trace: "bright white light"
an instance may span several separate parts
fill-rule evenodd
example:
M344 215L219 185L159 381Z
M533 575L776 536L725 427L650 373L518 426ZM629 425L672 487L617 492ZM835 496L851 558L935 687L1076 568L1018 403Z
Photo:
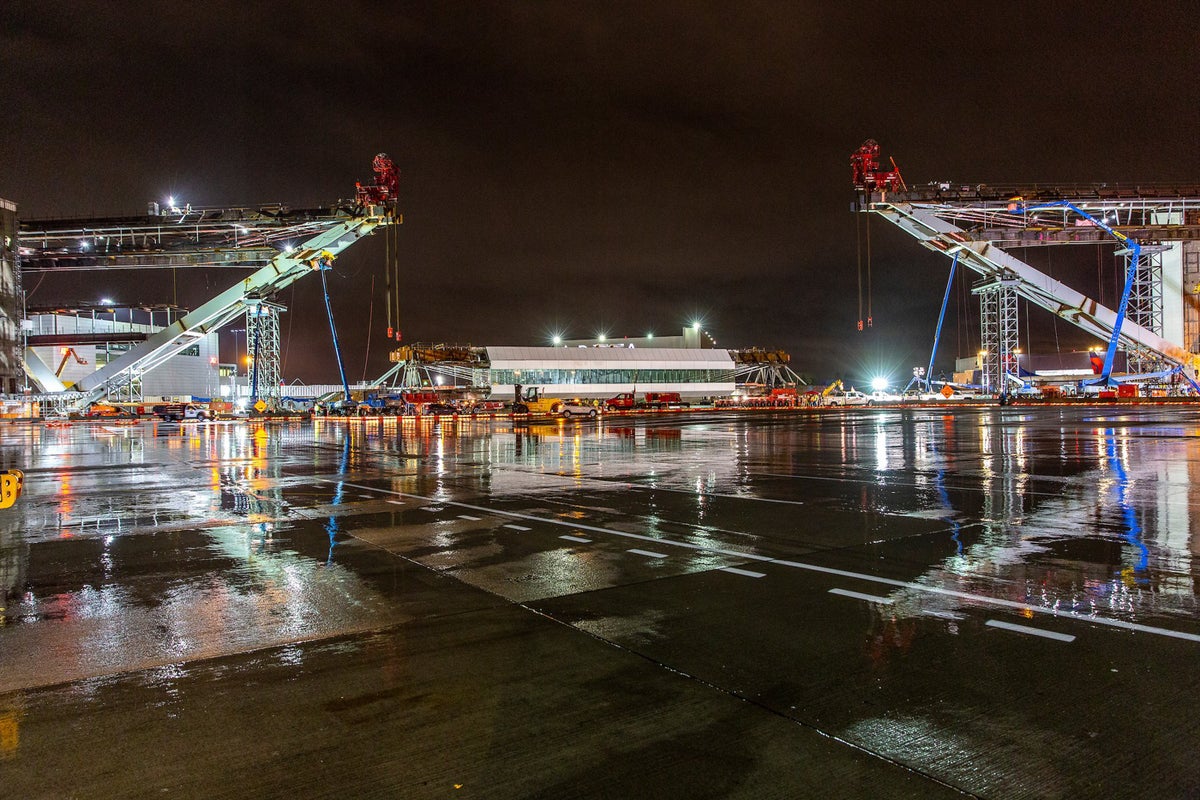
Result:
M597 338L599 342L605 342L607 338L605 334L604 333L600 333Z
M562 343L562 337L558 335L554 335L552 341L553 345L557 346Z
M167 204L169 208L174 208L176 204L173 196L167 197Z
M90 244L85 241L81 243L81 248L84 252L90 249Z
M695 331L699 331L702 324L698 321L694 321L692 324L692 329Z
M114 301L111 299L106 297L101 299L101 304L106 306L110 306L114 304Z
M645 338L649 340L654 338L654 334L652 332L648 332Z
M872 379L871 382L872 389L876 391L882 391L886 389L888 385L888 378L880 376Z

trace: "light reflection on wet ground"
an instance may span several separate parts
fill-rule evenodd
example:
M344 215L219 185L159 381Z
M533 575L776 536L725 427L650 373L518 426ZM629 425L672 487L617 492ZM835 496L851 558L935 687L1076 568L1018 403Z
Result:
M884 786L916 796L948 786L987 796L1064 796L1098 788L1121 797L1120 769L1150 760L1158 770L1142 788L1165 796L1200 789L1200 772L1185 751L1196 726L1189 666L1200 654L1191 465L1200 465L1200 414L1182 408L880 409L794 414L693 414L580 422L338 420L317 422L0 428L3 463L26 470L26 496L0 519L0 778L28 779L26 755L44 758L57 726L54 704L103 717L137 697L186 715L210 684L236 704L236 681L291 681L313 673L355 675L367 697L390 641L420 632L423 649L404 670L417 683L452 679L430 671L444 649L470 662L486 649L497 671L457 683L459 696L493 697L498 688L529 694L530 651L570 672L590 660L694 680L687 702L668 692L648 701L679 712L719 695L747 700L757 734L788 724L798 753L829 747L809 741L813 729L856 746L817 762L776 752L761 764L725 763L750 788L824 779L823 769ZM533 761L535 777L475 790L478 796L522 796L606 765L603 747L579 764L549 764L546 748L514 757ZM363 724L405 752L419 753L438 724L401 734L384 713ZM559 702L605 703L626 678L559 687ZM648 764L672 732L639 719ZM475 722L538 729L546 720L518 715ZM634 796L655 780L634 769L619 795ZM471 751L471 775L503 757ZM403 715L407 689L378 700ZM162 785L200 789L202 778L177 776ZM470 634L472 618L492 633L486 648ZM104 778L85 769L67 794ZM308 706L278 712L314 724ZM453 693L443 700L446 713L464 713ZM428 765L415 771L436 782L441 773ZM594 721L585 736L613 735Z

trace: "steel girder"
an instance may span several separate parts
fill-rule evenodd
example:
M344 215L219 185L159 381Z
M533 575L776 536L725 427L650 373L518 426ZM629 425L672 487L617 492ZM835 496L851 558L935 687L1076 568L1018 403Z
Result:
M353 217L323 230L289 251L277 254L272 261L183 317L148 338L145 342L78 382L77 388L85 393L85 404L94 402L107 395L109 391L158 366L182 350L244 313L246 298L268 298L314 270L311 264L325 251L335 256L379 226L394 221L386 207L370 207L360 216Z
M874 202L868 205L866 210L880 215L929 248L951 257L957 252L962 264L985 278L1013 282L1013 288L1022 297L1104 341L1110 340L1116 321L1117 313L1006 252L991 242L975 240L967 231L939 217L935 209L909 203ZM1182 345L1169 341L1127 318L1121 327L1120 342L1128 349L1143 349L1173 365L1196 366L1200 359Z

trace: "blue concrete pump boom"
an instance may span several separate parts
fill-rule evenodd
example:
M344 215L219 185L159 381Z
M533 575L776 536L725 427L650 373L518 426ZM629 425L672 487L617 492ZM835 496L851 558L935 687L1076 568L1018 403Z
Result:
M1105 222L1070 202L1064 200L1028 205L1016 201L1009 209L1015 213L1031 212L1049 208L1064 208L1077 214L1112 236L1126 247L1122 250L1117 250L1115 254L1130 256L1130 266L1127 270L1126 278L1121 298L1116 311L1116 316L1099 379L1088 382L1092 385L1112 385L1111 374L1128 304L1141 254L1141 247L1137 241L1114 229Z

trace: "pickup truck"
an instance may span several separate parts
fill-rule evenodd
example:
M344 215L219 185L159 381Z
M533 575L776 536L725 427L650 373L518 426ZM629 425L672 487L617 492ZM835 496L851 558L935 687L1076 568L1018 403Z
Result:
M604 406L606 410L627 410L637 407L635 396L633 393L621 393L614 397L604 400Z
M189 403L187 404L164 404L152 406L151 412L154 416L165 421L181 421L187 419L205 420L212 419L212 414L209 409L201 405Z
M863 406L868 405L869 399L867 395L855 389L852 388L848 390L840 390L832 392L825 398L825 405L833 407L842 406Z

